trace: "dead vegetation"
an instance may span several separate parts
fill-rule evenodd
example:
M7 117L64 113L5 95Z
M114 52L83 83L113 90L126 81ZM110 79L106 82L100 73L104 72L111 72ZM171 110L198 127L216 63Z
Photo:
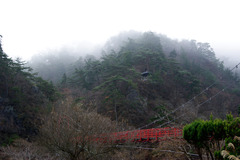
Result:
M26 141L27 140L19 139L18 139L10 146L5 147L1 147L1 152L0 156L1 160L61 160L61 158L59 156L51 154L46 148L40 146L35 143L31 143Z

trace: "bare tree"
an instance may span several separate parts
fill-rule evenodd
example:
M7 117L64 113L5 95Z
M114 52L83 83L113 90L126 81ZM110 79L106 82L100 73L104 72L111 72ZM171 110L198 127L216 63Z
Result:
M77 106L73 107L69 107L60 110L62 111L58 113L54 112L47 118L45 118L45 122L40 131L41 135L40 142L54 153L66 159L76 160L83 159L101 159L113 150L113 145L111 145L110 139L106 138L108 133L114 132L116 127L112 121L108 118L104 117L100 115L95 112L91 112L84 110Z

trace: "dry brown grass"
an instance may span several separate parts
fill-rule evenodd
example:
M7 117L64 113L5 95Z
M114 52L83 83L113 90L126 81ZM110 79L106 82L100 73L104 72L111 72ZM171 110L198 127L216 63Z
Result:
M61 158L56 156L51 155L46 149L46 148L38 146L37 144L28 142L27 141L22 139L18 139L10 146L5 147L1 147L1 154L0 156L1 160L58 160L56 159L61 160Z

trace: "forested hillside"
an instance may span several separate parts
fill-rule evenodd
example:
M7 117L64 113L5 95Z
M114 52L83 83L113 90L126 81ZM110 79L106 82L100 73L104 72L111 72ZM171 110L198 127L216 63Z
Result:
M7 56L2 49L1 42L0 38L0 141L1 145L10 143L12 139L11 137L18 137L16 136L28 137L34 135L36 135L38 131L38 127L41 123L39 117L41 113L46 111L48 106L49 108L52 102L57 98L56 90L52 84L44 80L40 77L38 77L34 74L30 73L32 69L26 66L24 62L19 59L13 60Z
M41 160L45 154L52 153L52 157L63 159L104 159L114 156L118 159L127 159L132 154L130 150L119 149L118 146L88 141L89 137L136 129L154 128L166 126L183 128L182 126L199 118L207 119L211 114L211 118L225 118L228 112L238 117L240 105L240 85L238 75L238 64L232 69L226 68L222 62L215 55L214 51L208 43L204 43L193 40L173 40L164 35L151 32L139 33L141 32L130 31L111 38L102 49L102 56L89 55L84 57L73 56L70 52L59 51L54 54L36 55L29 64L33 69L19 59L13 60L4 53L0 42L0 121L1 145L10 145L17 136L28 140L37 139L37 147L42 146L47 150L42 153L34 152L34 157L39 156ZM136 156L132 159L140 159L141 155L167 157L156 151L144 153L138 149L140 157ZM158 147L172 148L175 144L166 141L164 145ZM195 121L192 127L185 128L185 135L190 134L187 129L195 130ZM214 135L210 124L208 135ZM179 141L182 146L187 146L187 142ZM205 147L199 146L193 146L200 150ZM24 141L19 144L31 145ZM43 77L38 77L36 71ZM191 139L185 138L191 144ZM15 151L10 149L9 154ZM205 139L209 143L209 137Z
M99 113L106 115L117 121L128 121L131 125L140 126L152 120L160 117L170 112L200 93L209 86L208 91L193 100L185 107L168 118L173 118L188 110L188 119L182 118L181 123L200 117L208 117L211 113L217 117L225 117L226 113L231 112L234 114L238 114L239 97L240 93L237 75L229 69L224 66L223 62L217 59L213 50L208 43L203 43L192 40L183 40L181 41L173 40L164 35L149 32L143 33L130 31L111 38L105 45L103 49L101 58L96 58L93 56L81 57L76 61L67 67L71 68L62 73L61 78L52 80L57 83L60 88L68 88L76 99L76 103L93 104L97 109ZM60 77L57 70L54 73L54 66L59 70L57 66L64 67L63 62L67 64L67 58L63 58L56 63L49 64L52 78ZM207 103L200 107L197 106L229 85L226 90ZM140 76L145 70L150 74L146 77ZM39 71L48 74L49 70ZM47 78L51 80L51 76Z

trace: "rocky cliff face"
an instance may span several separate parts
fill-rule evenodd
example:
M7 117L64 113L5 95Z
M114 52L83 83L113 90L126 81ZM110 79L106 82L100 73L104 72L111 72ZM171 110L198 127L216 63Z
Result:
M37 118L36 114L30 115L27 118L24 114L24 116L16 110L14 106L10 105L9 100L8 98L4 98L0 97L0 145L5 145L11 143L12 137L20 136L24 138L27 138L37 134L37 127L33 125L36 118ZM32 124L29 124L29 119L32 119Z

